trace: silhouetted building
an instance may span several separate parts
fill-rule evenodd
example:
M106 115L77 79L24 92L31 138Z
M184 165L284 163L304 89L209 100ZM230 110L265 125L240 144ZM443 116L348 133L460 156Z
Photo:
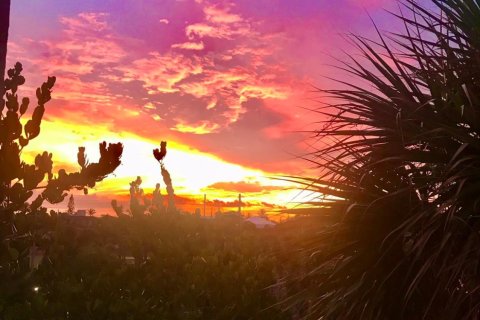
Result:
M74 215L77 216L87 216L87 210L83 210L83 209L81 210L77 210Z
M255 225L256 228L261 229L266 228L273 227L277 224L263 217L252 217L247 219L246 218L245 222L251 223Z

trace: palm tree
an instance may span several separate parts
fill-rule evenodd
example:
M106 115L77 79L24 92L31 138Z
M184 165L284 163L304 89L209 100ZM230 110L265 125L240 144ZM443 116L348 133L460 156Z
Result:
M372 41L356 35L351 38L364 58L349 57L350 61L340 65L340 69L357 78L363 85L339 81L341 89L319 90L333 102L315 111L328 119L314 134L327 144L308 157L322 169L318 178L290 178L321 194L316 204L320 209L318 214L335 214L340 218L333 226L325 228L305 250L312 254L310 269L300 281L311 285L292 298L311 299L307 315L325 319L478 319L480 315L480 126L480 0L432 0L435 9L426 9L413 0L405 0L402 7L403 12L395 16L405 24L405 32L385 37L379 33L379 41Z

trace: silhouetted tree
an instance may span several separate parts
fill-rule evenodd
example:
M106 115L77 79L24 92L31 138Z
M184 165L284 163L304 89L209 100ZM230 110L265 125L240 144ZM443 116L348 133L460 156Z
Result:
M165 182L168 198L168 212L172 212L176 210L175 203L175 198L173 186L170 174L163 164L161 164L161 174L163 178L164 184Z
M67 212L68 214L73 215L75 212L75 204L73 195L71 195L68 202Z
M17 220L24 223L26 214L31 213L40 214L46 217L46 209L38 210L45 200L51 203L57 203L63 201L68 191L73 188L82 189L87 193L87 187L92 187L117 168L124 148L120 143L108 145L104 142L100 144L100 159L98 163L88 164L84 152L84 147L79 149L78 157L81 168L79 172L67 174L62 168L55 177L52 172L52 154L45 151L35 157L34 164L28 164L21 160L21 153L31 140L39 136L41 123L45 109L45 105L51 98L51 91L56 81L56 77L50 77L36 90L37 104L30 119L23 125L20 120L25 114L31 101L26 97L20 101L17 92L18 88L25 83L25 79L21 74L23 67L18 61L13 68L8 70L7 79L5 79L6 60L8 39L10 0L1 0L0 5L0 274L1 284L0 292L14 291L19 288L19 282L25 279L12 274L22 274L21 260L28 251L28 246L34 242L35 230L41 226L40 220L33 224L26 224L19 230L16 225ZM26 202L34 195L34 191L41 191L31 203ZM46 177L46 183L41 185Z
M33 164L28 164L21 160L21 152L28 144L40 134L41 123L45 110L45 105L51 98L51 94L56 78L51 76L36 90L36 94L38 103L32 114L32 118L23 125L20 120L26 113L30 103L29 99L25 97L20 101L16 90L25 82L25 78L21 75L22 65L17 62L14 68L8 70L8 77L5 81L5 89L6 105L0 108L0 241L0 263L11 263L6 258L9 254L11 247L10 241L25 236L18 233L15 224L17 214L36 213L45 200L52 204L62 202L67 195L66 191L75 188L87 192L87 187L94 187L97 182L102 180L119 166L123 148L121 143L112 144L100 143L100 158L98 163L88 163L83 146L79 148L78 161L81 168L78 172L68 173L62 168L55 177L52 171L53 166L52 155L46 151L36 156ZM29 199L33 196L34 191L41 191L32 202L28 203ZM18 259L18 255L10 255L14 260ZM3 267L2 272L9 269ZM46 182L42 184L46 177Z

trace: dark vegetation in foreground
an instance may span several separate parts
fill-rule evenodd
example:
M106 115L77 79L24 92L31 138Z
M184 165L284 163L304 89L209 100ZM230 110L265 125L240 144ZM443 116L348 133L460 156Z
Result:
M49 215L44 211L33 214L17 216L16 225L19 233L32 235L30 241L19 241L11 244L22 252L30 252L32 239L36 249L45 254L37 269L31 269L29 255L23 255L17 261L17 270L8 278L4 278L0 295L0 313L3 319L258 319L290 319L305 314L307 305L301 303L287 311L277 303L293 293L296 283L285 282L285 277L305 269L308 260L295 253L292 244L299 244L306 231L300 227L305 224L299 220L280 225L274 228L259 230L239 217L229 216L207 219L192 215L154 213L149 215L133 218L71 216L67 214Z
M326 119L325 126L314 132L326 145L309 159L319 165L319 176L314 178L290 178L323 195L317 203L317 217L290 221L271 230L260 231L234 220L203 220L198 217L167 213L114 218L87 218L85 227L68 217L48 215L39 208L43 201L58 202L64 198L66 189L92 187L118 166L122 150L121 145L100 146L104 160L91 167L84 159L84 149L79 150L80 172L67 175L63 170L54 177L51 171L51 154L38 155L33 166L20 161L20 150L39 134L40 122L55 79L51 77L37 92L38 106L23 129L18 120L28 106L28 100L17 101L16 88L24 82L19 64L8 73L6 105L2 105L0 163L1 239L0 262L0 311L4 319L159 319L280 319L284 318L334 319L480 319L480 156L480 4L478 0L432 0L433 8L425 9L412 0L405 0L404 13L397 17L405 24L405 33L372 41L353 35L352 39L363 56L340 66L342 70L359 79L358 85L342 82L346 89L321 91L333 102L317 110ZM45 251L44 261L33 271L26 265L30 249L38 247ZM39 186L44 178L48 179L39 200L27 203L31 191ZM162 166L162 151L156 151L155 156ZM163 168L164 180L170 181L168 172Z
M326 319L480 319L480 22L480 2L476 0L432 0L427 9L412 0L406 0L398 17L405 26L403 34L389 34L373 41L354 35L352 40L362 55L351 56L351 60L339 67L358 81L340 82L339 90L321 90L332 103L316 110L327 119L324 126L315 132L317 138L326 143L310 159L319 165L319 176L312 179L293 179L326 196L318 202L318 214L333 213L342 217L341 223L319 231L307 251L316 253L318 261L303 280L311 285L291 300L312 299L311 317Z

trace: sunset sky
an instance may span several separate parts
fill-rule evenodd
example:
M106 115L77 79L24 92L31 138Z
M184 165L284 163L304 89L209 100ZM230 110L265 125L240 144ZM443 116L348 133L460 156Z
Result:
M333 86L328 77L335 77L337 71L330 66L336 57L341 57L352 49L343 36L350 32L371 36L375 34L369 14L381 28L392 30L401 26L390 25L391 17L382 8L394 10L397 6L393 0L309 0L297 1L275 0L208 1L204 0L89 0L75 1L53 0L12 1L8 65L18 61L23 63L27 82L19 94L34 97L35 90L50 74L57 77L52 100L47 106L41 134L24 153L25 160L43 150L52 151L57 168L65 168L69 171L78 170L76 155L78 146L85 146L92 162L98 158L98 142L122 142L125 147L121 167L86 196L76 195L77 209L103 208L106 214L112 197L125 201L129 182L141 175L147 194L161 178L159 167L151 153L161 140L168 140L168 153L165 163L172 176L175 192L186 199L203 198L205 192L210 200L234 201L238 193L242 193L246 203L267 208L290 207L307 195L296 196L298 192L293 185L268 178L283 175L314 175L308 162L296 158L311 150L309 136L294 132L314 129L320 117L304 108L318 107L318 96L313 87Z

